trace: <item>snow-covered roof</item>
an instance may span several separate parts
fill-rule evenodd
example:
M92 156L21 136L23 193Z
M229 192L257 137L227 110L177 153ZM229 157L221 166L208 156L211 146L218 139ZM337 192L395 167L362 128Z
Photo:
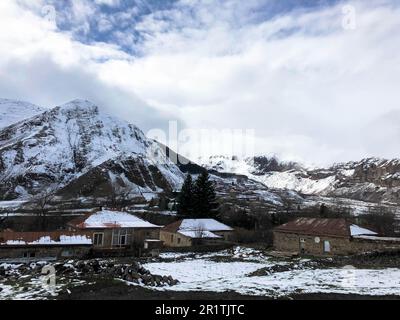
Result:
M275 228L276 231L281 232L303 234L314 235L319 236L321 235L346 237L364 235L377 235L377 233L373 231L348 222L344 219L315 218L301 217L282 225Z
M46 236L42 237L35 241L29 242L28 242L21 240L8 240L7 242L0 244L3 245L15 246L19 245L23 246L28 245L84 245L91 245L93 240L86 236L79 235L69 236L63 236L65 235L61 236L59 240L53 240L50 236Z
M356 225L352 224L354 225L350 225L350 232L351 236L369 235L377 235L377 233L368 229L360 227L361 226Z
M200 230L198 231L192 230L194 231L188 230L181 230L183 231L178 231L178 233L190 238L223 238L209 231L204 231Z
M92 214L84 220L77 223L76 224L72 222L75 226L81 229L93 229L116 228L156 228L160 226L158 226L137 217L137 216L124 212L107 210L103 210Z
M178 231L191 231L195 230L214 231L230 231L234 230L230 227L214 219L183 219L179 227Z
M0 246L24 246L29 245L29 246L58 245L92 245L92 240L90 234L82 233L78 234L74 232L63 231L47 232L17 232L9 231L0 233Z

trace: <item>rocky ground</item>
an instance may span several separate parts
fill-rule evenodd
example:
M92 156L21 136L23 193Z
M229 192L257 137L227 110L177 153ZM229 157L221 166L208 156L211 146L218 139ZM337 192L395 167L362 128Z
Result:
M115 285L115 283L125 286L133 284L149 287L154 287L171 286L175 285L179 282L170 276L162 276L152 274L135 261L121 263L114 260L96 260L76 261L72 261L49 264L42 262L26 264L0 264L0 299L50 299L59 295L68 294L77 287L84 285L93 285L106 287L111 284Z

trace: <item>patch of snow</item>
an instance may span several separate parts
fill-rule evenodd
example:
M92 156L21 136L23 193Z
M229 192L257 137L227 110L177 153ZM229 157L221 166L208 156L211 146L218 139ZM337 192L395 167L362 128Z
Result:
M209 231L200 230L198 231L183 230L179 230L178 232L183 235L187 237L196 239L197 238L219 238L223 238Z
M377 233L367 229L361 227L353 224L353 225L350 226L350 230L351 236L368 235L377 235Z
M33 245L33 246L38 245L91 245L93 240L85 236L79 235L69 236L61 235L59 241L52 240L50 237L46 236L42 237L39 239L35 241L31 242L27 242L19 240L9 240L5 243L0 245L18 246Z
M16 100L4 99L0 99L0 129L11 125L44 112L47 110L41 107L25 102Z
M217 231L232 231L233 229L225 224L221 223L214 219L183 219L178 232L185 231L189 231L202 230L214 232Z
M345 176L348 177L350 177L354 175L355 170L353 169L348 169L346 170L342 170L340 173Z
M25 201L0 201L0 208L15 208L19 207L27 202Z
M148 263L143 266L154 274L169 275L181 281L178 285L171 287L157 288L157 290L184 291L205 291L218 292L233 291L246 295L279 297L299 293L328 293L374 295L400 295L400 269L396 268L382 269L349 269L345 268L323 269L308 267L293 269L289 271L267 273L265 276L249 276L249 274L266 267L272 267L279 264L270 257L263 257L255 262L248 261L218 262L209 259L214 256L218 256L219 253L203 255L199 254L195 257L188 256L182 260ZM246 255L249 260L253 256L250 250Z

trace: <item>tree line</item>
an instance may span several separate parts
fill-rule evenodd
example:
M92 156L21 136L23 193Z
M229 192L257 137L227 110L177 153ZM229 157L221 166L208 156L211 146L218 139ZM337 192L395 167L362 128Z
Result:
M204 172L194 182L190 174L187 175L178 198L177 208L178 214L191 218L216 218L218 205L216 199L216 194L213 182L211 181L208 172Z

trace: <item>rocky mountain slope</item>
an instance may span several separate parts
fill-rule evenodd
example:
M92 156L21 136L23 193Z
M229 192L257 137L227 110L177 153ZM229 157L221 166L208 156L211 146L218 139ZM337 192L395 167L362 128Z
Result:
M340 197L364 201L400 203L400 159L389 160L374 158L364 159L360 161L337 164L327 168L307 168L298 163L290 162L282 162L273 157L259 157L240 159L234 157L214 156L209 158L199 159L198 163L209 169L215 170L219 172L227 172L244 175L269 187L275 189L293 190L305 195L317 195L335 197Z
M157 142L147 139L141 130L133 125L101 112L98 107L89 101L76 100L61 106L49 110L0 130L0 198L5 199L27 198L42 192L47 188L64 188L69 196L88 195L101 181L105 194L109 194L110 189L116 186L135 194L154 193L176 189L182 183L183 175L177 166L168 160L163 149ZM74 181L74 188L66 188Z
M46 109L26 102L16 100L4 99L0 99L0 130L3 128L16 123L20 121L31 117L46 111Z

